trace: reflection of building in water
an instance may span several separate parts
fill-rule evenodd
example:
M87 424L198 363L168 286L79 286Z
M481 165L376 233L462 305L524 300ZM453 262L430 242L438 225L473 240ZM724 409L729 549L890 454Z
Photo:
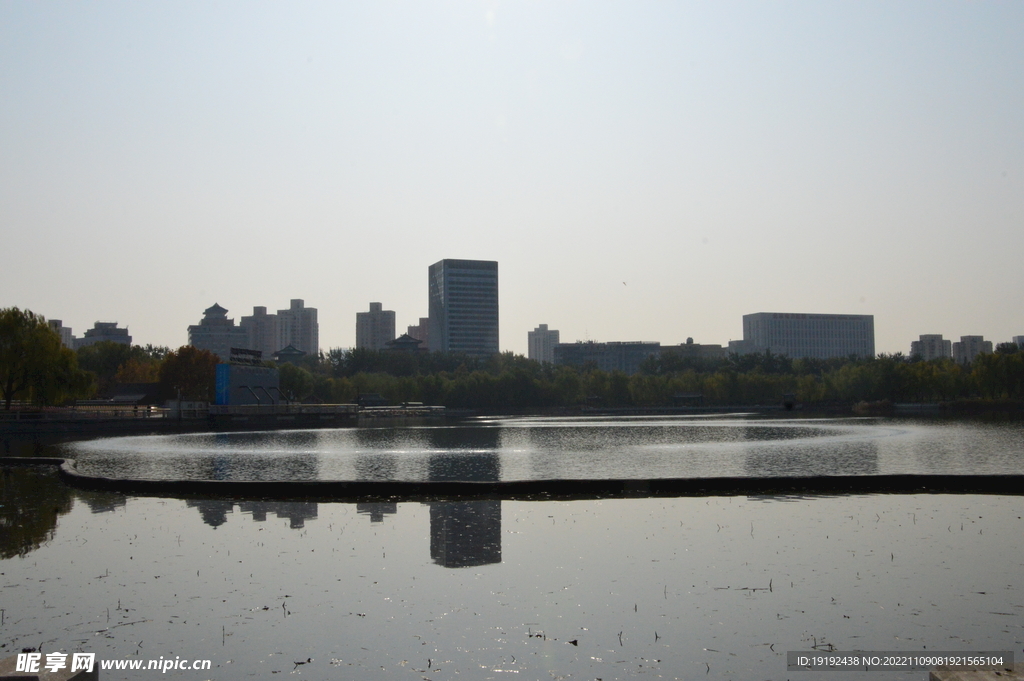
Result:
M242 513L251 513L254 522L265 522L268 513L274 513L279 518L287 518L290 522L290 529L301 529L304 525L306 519L316 519L318 512L318 504L314 502L243 502L238 505Z
M442 566L452 568L476 566L501 562L501 500L464 502L429 502L431 534L430 549L432 561Z
M377 503L357 503L356 507L357 513L369 515L371 523L378 523L383 522L385 515L393 514L397 514L397 503L391 502L379 502Z
M430 447L439 453L431 455L428 462L428 480L433 481L498 481L500 477L500 460L497 452L499 447L501 432L500 428L476 427L465 428L436 428L427 430Z
M501 502L497 500L463 502L430 502L431 546L431 557L436 563L445 567L465 567L501 562ZM500 461L497 453L500 431L495 428L431 429L432 446L445 452L431 456L428 465L428 473L430 481L496 481L500 479Z
M203 520L203 522L215 528L225 523L227 519L227 514L233 512L234 503L230 501L216 500L187 500L187 507L198 509Z
M268 513L274 513L279 518L287 518L290 522L290 528L299 529L303 527L306 519L316 519L318 511L318 505L314 502L241 502L237 504L242 513L250 513L254 522L262 522L266 520ZM203 500L193 501L186 501L188 507L193 507L198 509L205 523L215 528L225 523L228 515L234 511L235 502L223 500Z

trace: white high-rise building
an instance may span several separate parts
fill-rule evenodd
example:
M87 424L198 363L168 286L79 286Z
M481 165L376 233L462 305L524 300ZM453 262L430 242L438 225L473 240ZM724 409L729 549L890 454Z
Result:
M978 335L976 336L961 336L960 342L952 344L952 351L953 359L959 364L967 364L972 362L978 355L983 353L990 354L993 352L993 345L991 341L985 341L983 336Z
M387 343L395 339L395 312L391 310L383 310L380 302L370 302L368 312L357 312L356 317L356 348L379 350L387 349Z
M308 354L319 355L319 338L317 314L317 308L305 308L303 299L291 299L289 309L277 311L278 323L278 350L283 349L290 345Z
M528 358L544 363L554 363L554 347L559 344L559 330L549 330L547 324L540 324L535 330L528 332Z
M278 345L279 341L278 318L277 314L268 314L266 306L254 306L252 316L242 316L239 326L246 329L248 334L248 342L246 348L261 351L263 360L269 360L273 358L273 354L284 347Z
M1015 336L1012 338L1012 342L1017 345L1019 349L1024 349L1024 334L1019 336Z
M919 357L926 361L937 359L944 359L952 357L952 342L949 340L944 340L942 334L927 334L919 336L919 340L911 343L910 357Z
M246 348L248 344L248 333L246 329L235 325L234 320L226 317L228 310L216 304L204 310L204 316L199 325L192 325L188 327L189 345L202 350L207 350L216 355L222 363L230 362L231 348Z

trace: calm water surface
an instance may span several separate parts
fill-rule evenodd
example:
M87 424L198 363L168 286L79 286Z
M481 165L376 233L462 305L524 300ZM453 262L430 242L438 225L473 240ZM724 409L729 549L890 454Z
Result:
M46 469L5 468L0 504L0 655L40 646L45 650L96 652L99 659L180 657L212 659L213 671L175 674L182 679L276 678L277 674L316 679L836 679L836 674L786 673L786 650L1003 650L1024 653L1024 497L954 495L657 498L577 501L495 501L365 504L146 498L71 490ZM613 465L615 451L643 457L662 475L679 475L696 458L719 463L700 474L793 474L815 469L814 451L840 472L991 471L1001 460L1020 467L1023 444L1018 427L873 421L770 422L724 419L715 424L573 422L563 429L546 420L501 420L473 429L418 429L107 440L75 446L78 457L116 468L120 457L147 465L141 476L187 468L186 442L198 444L197 477L243 472L277 476L306 461L306 475L478 476L527 477L571 469L570 461L599 460L593 470L644 472L635 462ZM926 679L927 673L871 673L871 679ZM156 672L104 672L104 679L143 679ZM247 452L264 460L258 467L238 462ZM543 452L560 461L545 465Z

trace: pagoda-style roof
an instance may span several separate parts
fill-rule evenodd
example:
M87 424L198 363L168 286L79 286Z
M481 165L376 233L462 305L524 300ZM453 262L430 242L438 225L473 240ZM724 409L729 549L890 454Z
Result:
M415 338L406 333L391 341L387 341L385 344L389 349L394 350L412 352L418 352L423 341Z
M290 344L288 346L274 353L275 360L279 362L293 362L308 354Z
M228 310L222 307L218 304L214 302L214 305L204 310L204 315L209 316L224 316L227 314Z

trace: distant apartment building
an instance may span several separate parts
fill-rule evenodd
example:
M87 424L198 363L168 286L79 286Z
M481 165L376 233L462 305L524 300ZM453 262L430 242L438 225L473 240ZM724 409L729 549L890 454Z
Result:
M216 304L204 310L204 316L198 325L192 325L188 327L188 344L196 348L209 351L216 355L221 362L229 362L232 348L246 348L249 341L249 334L247 329L240 326L236 326L234 320L226 317L228 310Z
M644 360L661 352L660 342L611 342L579 341L575 343L560 343L553 348L553 359L555 364L582 367L589 365L606 372L619 371L629 374L637 373Z
M387 344L395 339L395 312L391 310L383 310L380 302L370 302L368 312L356 312L356 347L361 349L380 350L387 349Z
M540 324L535 330L528 332L528 358L544 363L554 363L554 349L559 343L559 330L549 330L547 324Z
M103 322L97 321L92 329L85 331L83 337L74 340L74 346L76 350L85 347L101 342L108 341L131 346L132 339L127 328L117 328L117 322Z
M949 340L944 340L942 334L926 334L919 336L919 340L911 342L910 357L917 357L926 361L938 359L946 359L952 357L952 342Z
M961 336L960 341L952 344L952 354L954 361L960 364L970 364L980 354L991 354L993 351L993 343L990 341L985 341L983 336Z
M62 320L56 319L51 319L47 322L50 327L60 338L63 346L71 349L75 348L74 342L75 340L70 327L63 327Z
M407 335L408 335L423 342L423 348L426 349L430 347L429 338L429 317L424 318L419 318L419 323L416 325L409 325L407 328Z
M730 342L729 350L743 353L768 351L793 358L830 358L856 356L869 358L874 356L874 332L873 315L808 314L804 313L762 313L743 315L743 344Z
M1020 349L1024 350L1024 334L1019 336L1014 336L1011 341Z
M276 352L285 346L280 344L280 334L278 324L278 316L274 314L268 314L266 306L254 306L252 315L240 317L239 326L247 331L247 340L244 348L261 351L263 360L270 360Z
M319 334L317 314L317 308L305 308L303 299L291 299L290 308L277 311L279 336L278 342L280 350L289 345L308 354L319 355Z
M464 353L473 357L484 358L499 353L498 262L492 261L445 259L430 266L428 270L429 316L428 341L432 350L450 353Z

